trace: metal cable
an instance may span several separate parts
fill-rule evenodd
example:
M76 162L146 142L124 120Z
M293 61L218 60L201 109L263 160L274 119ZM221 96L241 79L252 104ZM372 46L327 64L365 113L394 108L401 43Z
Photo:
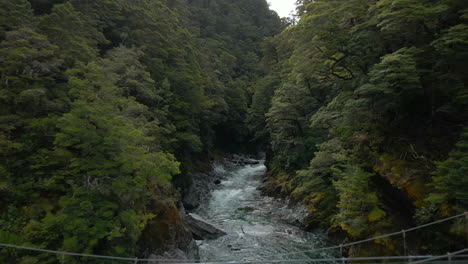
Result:
M386 234L358 241L340 245L328 247L314 249L294 252L282 254L277 254L273 255L263 256L265 258L272 257L276 257L287 256L305 253L310 253L314 252L334 249L338 249L368 242L383 238L389 237L401 234L406 233L426 227L441 223L468 215L468 212L464 212L464 213L432 222L415 227L400 231Z
M327 262L339 260L348 261L371 260L402 260L410 258L413 259L418 259L425 258L420 261L429 261L444 258L453 255L457 255L468 251L468 247L467 249L462 250L445 255L437 256L394 256L372 257L339 258L305 259L275 260L253 261L244 261L236 262L228 261L228 262L220 260L221 261L203 262L188 262L188 260L178 260L179 262L187 264L198 264L202 263L207 264L242 264L265 263L277 263L284 262L293 263L313 261L318 262ZM138 262L149 262L156 261L162 263L171 263L169 261L176 261L173 259L142 259L118 257L107 256L101 255L85 254L68 252L49 250L33 248L29 247L19 246L4 244L0 243L0 246L3 246L20 249L31 250L39 252L51 253L55 254L62 255L99 258L116 260ZM413 264L420 263L424 262L413 262Z
M468 251L468 248L460 251L454 252L447 255L435 256L393 256L371 257L365 257L343 258L330 258L312 259L308 258L306 259L272 260L250 261L243 261L225 262L221 261L213 262L197 262L183 263L186 264L252 264L259 263L257 264L278 263L289 263L312 262L324 262L347 261L353 264L353 261L391 260L398 260L419 259L423 259L423 261L428 261L430 259L441 259L446 257L451 254L452 256ZM468 257L466 254L464 257ZM412 262L413 264L417 262Z
M133 261L134 263L143 262L149 262L154 261L168 263L172 263L176 262L189 264L194 263L200 263L200 260L196 259L144 259L120 257L79 253L60 251L44 249L22 246L0 243L0 247L4 247L20 249L54 254L61 255L97 258L127 261ZM454 216L429 223L412 228L367 239L345 244L341 245L294 252L290 253L265 256L262 258L275 257L279 257L304 253L308 253L332 249L336 249L359 244L382 238L393 236L407 232L413 231L422 228L468 215L468 211L464 213ZM202 263L211 263L213 264L218 263L244 264L255 263L267 263L290 262L300 262L306 260L273 260L249 262L238 262L223 260ZM461 251L452 253L457 254L468 251L467 249ZM329 260L342 260L346 258L334 258ZM308 261L312 261L312 259L307 259ZM357 260L357 257L352 259Z
M468 252L468 248L464 248L466 249L461 250L441 256L436 256L422 260L414 262L411 262L411 264L415 264L426 263L435 260L437 260L450 257L454 255L457 255L466 252Z
M133 261L136 259L134 258L130 258L118 257L101 255L87 254L68 252L51 250L35 248L22 246L6 244L0 243L0 247L4 247L20 249L29 250L33 251L40 252L55 254L65 256L63 255L72 256L89 257L96 258L109 259L127 261Z

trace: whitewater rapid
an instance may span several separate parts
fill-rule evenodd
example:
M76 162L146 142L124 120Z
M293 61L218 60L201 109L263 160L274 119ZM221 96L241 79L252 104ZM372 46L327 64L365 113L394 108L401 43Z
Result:
M270 259L280 259L306 258L311 256L302 254L292 255L283 255L298 251L306 250L324 245L327 237L321 232L312 233L303 231L299 228L288 224L280 218L277 209L286 207L284 202L270 197L262 196L258 189L266 172L266 168L262 161L257 165L246 165L226 171L221 165L213 168L224 175L222 180L217 189L212 192L210 198L194 212L224 231L228 234L215 240L206 240L198 241L200 252L201 261L250 261Z

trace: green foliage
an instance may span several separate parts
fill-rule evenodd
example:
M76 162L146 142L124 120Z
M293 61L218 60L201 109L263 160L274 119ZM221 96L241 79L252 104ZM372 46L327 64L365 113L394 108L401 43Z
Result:
M345 230L353 240L375 234L390 227L406 228L392 213L402 208L391 201L406 196L403 208L416 207L420 221L466 208L466 141L467 99L468 5L464 0L437 1L421 0L334 0L298 1L299 23L287 28L264 0L122 1L2 0L0 4L0 195L0 239L4 242L71 251L128 256L140 255L141 234L158 211L153 202L173 198L171 182L184 189L191 182L183 175L196 160L208 159L212 152L220 149L236 151L251 138L265 149L273 180L295 200L304 202L317 218L310 223ZM44 254L35 255L6 249L0 256L0 263L92 263L92 260L60 259ZM400 217L412 220L412 210L407 210ZM426 202L423 198L430 186L434 189ZM378 242L393 250L391 240Z
M467 111L467 52L466 1L388 0L308 1L297 1L300 21L272 39L267 40L263 67L268 73L263 79L270 87L264 87L262 82L254 88L254 103L250 111L250 125L267 144L269 167L271 171L271 183L284 188L294 200L305 203L315 217L312 223L343 230L353 239L363 238L390 229L404 228L413 218L413 210L404 208L415 208L419 219L433 219L451 214L466 207L464 168L464 136L454 148L462 127L466 127ZM385 246L386 254L397 250L391 239L370 244L365 254L375 254ZM432 186L436 188L425 202L425 198ZM432 171L434 184L429 176ZM363 251L352 251L357 255Z
M449 56L452 59L461 60L465 59L467 55L466 52L466 48L468 44L468 35L467 31L468 26L465 24L458 24L448 29L448 31L441 37L434 41L431 45L433 45L439 53L445 56Z
M372 234L368 231L372 231L369 227L370 223L375 226L377 221L379 221L385 218L386 214L381 208L381 205L376 193L372 191L369 185L369 180L372 174L368 173L357 167L349 167L349 166L344 169L335 171L339 179L333 183L334 186L339 193L339 201L337 206L339 211L334 220L336 225L338 225L353 237L367 237Z
M172 155L161 151L158 141L147 135L147 127L153 126L145 116L148 111L146 106L139 104L134 98L129 96L129 88L154 84L137 59L138 54L134 50L116 49L107 58L71 69L66 73L68 80L67 89L72 100L71 111L58 118L46 118L32 120L24 139L28 139L29 147L40 147L31 155L29 168L35 178L36 184L26 177L19 182L7 174L2 177L2 183L8 185L16 182L16 188L6 190L6 194L19 197L33 195L40 198L34 189L52 192L43 206L41 200L26 206L39 212L26 221L19 231L25 238L40 247L57 248L68 251L94 253L100 248L102 254L134 256L137 250L136 246L145 223L154 215L134 206L138 203L144 204L146 200L154 198L155 194L151 191L154 186L168 184L172 176L179 173L179 164ZM28 89L18 95L21 100L32 100L39 97L45 91ZM37 141L44 132L56 139L43 146L45 142ZM38 256L41 261L53 261L49 256ZM74 259L68 259L66 263L74 263ZM33 183L35 187L30 189Z
M266 115L267 119L267 124L270 134L272 150L275 152L279 163L283 164L284 168L289 169L297 169L307 163L310 157L303 154L313 153L318 142L319 136L308 128L307 123L312 114L317 110L317 100L311 95L309 90L302 87L289 84L283 84L276 92L271 107Z
M252 99L252 105L249 109L247 122L250 130L255 131L255 139L263 139L267 136L266 125L267 127L265 113L267 113L271 106L271 100L274 94L274 90L279 86L280 82L279 78L275 76L267 76L258 80L254 87L255 92Z
M447 15L449 7L444 1L435 1L413 0L408 1L404 0L385 0L377 2L376 7L378 13L376 16L378 23L377 25L383 33L388 34L393 37L399 35L399 41L405 41L407 45L418 44L428 40L433 36L433 34L439 31L441 26L441 18Z
M333 171L342 168L347 162L346 153L341 143L337 138L321 144L318 152L316 152L307 169L297 171L297 175L294 180L296 187L292 194L295 199L303 199L316 217L313 219L319 224L325 226L332 224L331 216L336 213L338 198L336 189L332 186L332 182L337 179L336 175Z
M5 107L2 108L2 114L18 114L26 117L37 116L46 112L51 108L58 107L59 101L51 102L54 97L54 81L52 76L57 75L62 62L60 58L55 57L54 52L58 49L48 41L46 36L37 33L33 30L28 28L20 28L19 30L7 31L5 40L0 45L1 49L0 52L1 64L0 69L1 73L1 99Z
M467 55L466 51L468 47L468 34L467 36L468 27L464 24L459 24L448 29L442 36L431 43L431 45L436 49L437 61L437 67L440 85L446 88L438 96L447 98L448 102L437 109L437 111L449 113L451 115L459 117L461 119L466 119L466 115L468 107L467 103L468 93L466 86L466 82L463 77L467 67L466 65Z
M367 99L371 110L379 117L383 118L387 121L393 121L396 119L401 122L402 115L406 115L407 111L410 111L412 106L423 96L423 91L414 56L418 56L418 50L414 48L403 48L391 54L386 55L382 57L381 62L375 65L369 73L370 83L365 84L355 90L355 94L362 98Z
M204 123L215 123L214 132L218 143L225 146L227 150L236 151L239 147L240 143L248 141L251 134L245 121L247 117L252 95L252 89L255 85L256 80L261 76L259 65L260 59L263 55L261 44L264 37L271 37L280 32L281 22L277 15L271 12L268 8L266 1L260 0L248 1L244 0L240 1L217 0L208 2L196 0L191 2L190 9L191 17L194 22L189 27L196 38L197 47L201 52L200 56L202 69L209 79L215 81L208 86L206 91L212 106L211 111L219 111L222 115L210 115Z
M438 204L445 202L453 203L463 209L468 208L468 181L466 176L468 172L468 129L465 127L461 135L460 139L457 143L455 149L449 153L449 158L442 162L437 163L437 169L434 173L433 179L436 192L430 195L428 199L431 202Z
M76 252L132 257L150 253L139 247L146 243L142 233L166 206L175 209L174 201L180 194L173 188L189 186L191 180L181 175L199 160L208 160L211 153L224 147L224 142L245 142L250 135L245 122L252 95L252 86L260 76L261 44L264 37L271 37L282 29L280 19L269 10L265 0L235 1L216 0L207 6L201 1L132 1L108 0L102 1L56 0L6 1L0 2L0 162L0 241L5 243ZM0 258L1 263L99 263L90 258L60 257L11 249L1 251ZM166 229L155 233L169 238L184 231L176 213ZM161 251L171 247L162 242Z
M104 44L107 42L103 35L96 26L97 22L79 12L77 12L70 2L59 4L54 6L51 13L42 17L39 26L41 33L48 36L49 41L59 47L60 55L64 56L68 65L72 65L76 60L84 62L88 62L93 59L98 55L98 44Z
M31 9L31 5L29 1L25 0L5 0L0 3L0 36L3 35L3 30L7 30L16 29L23 27L31 26L35 21L33 14L33 10Z

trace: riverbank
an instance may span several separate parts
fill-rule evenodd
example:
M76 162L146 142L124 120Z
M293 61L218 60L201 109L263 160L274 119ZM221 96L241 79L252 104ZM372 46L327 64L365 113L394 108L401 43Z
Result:
M326 235L319 231L312 233L303 231L298 225L293 225L292 212L286 201L262 195L261 188L266 171L263 160L257 160L247 159L250 161L239 164L230 160L226 162L214 164L212 173L201 181L212 191L202 197L200 204L193 212L200 216L224 231L227 234L216 239L206 240L198 240L201 261L221 260L254 260L270 258L279 255L321 246L325 244L327 240Z

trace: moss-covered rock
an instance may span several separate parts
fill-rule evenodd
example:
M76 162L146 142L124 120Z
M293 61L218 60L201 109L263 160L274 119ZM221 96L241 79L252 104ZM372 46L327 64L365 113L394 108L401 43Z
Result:
M157 215L154 218L148 222L146 227L142 234L140 241L140 247L144 255L154 254L161 255L165 252L172 252L176 250L182 250L186 255L190 259L198 258L198 248L194 247L194 240L191 232L185 224L179 213L176 203L170 198L153 201L150 209Z

